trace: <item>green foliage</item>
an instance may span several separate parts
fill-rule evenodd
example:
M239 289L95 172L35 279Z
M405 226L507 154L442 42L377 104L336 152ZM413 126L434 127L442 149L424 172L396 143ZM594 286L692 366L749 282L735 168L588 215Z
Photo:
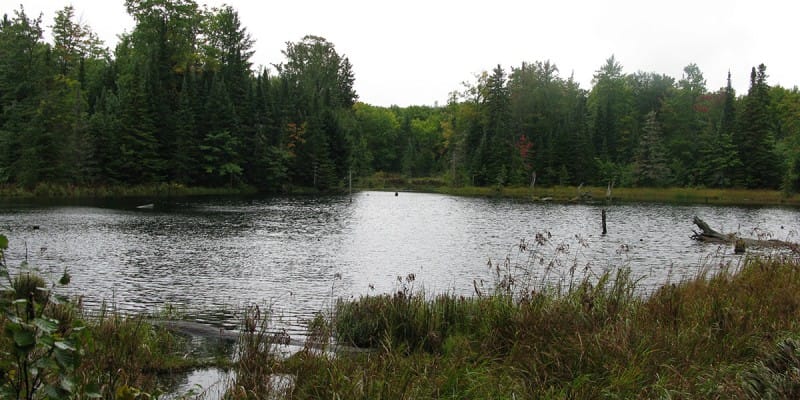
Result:
M96 318L84 319L80 306L57 294L58 287L44 279L31 267L26 264L14 269L7 267L4 256L8 246L8 239L0 234L0 276L7 283L0 283L0 396L4 399L71 399L116 398L145 399L158 398L157 375L204 365L195 360L186 358L186 340L150 324L142 317L125 317L115 312L107 313L104 308ZM57 285L69 284L70 277L66 268Z
M741 267L727 263L702 266L695 278L666 284L644 296L627 269L579 278L566 290L526 283L524 274L516 272L525 265L500 265L497 292L467 298L451 295L428 297L413 291L413 277L399 278L397 293L339 302L330 322L339 342L373 347L371 351L330 353L305 350L283 362L267 357L259 379L251 374L234 386L239 399L274 393L274 387L263 385L278 376L292 375L291 396L322 398L425 398L446 396L460 398L652 398L670 396L685 398L795 398L797 393L798 344L800 301L800 280L795 259L775 257L768 259L747 259ZM329 332L323 317L314 320L315 332Z
M781 172L781 163L775 150L775 139L772 127L772 116L769 111L770 104L769 87L766 82L766 67L762 63L757 69L753 68L751 74L751 84L739 128L740 132L736 140L743 167L745 185L750 188L764 187L775 188L779 187Z
M637 184L641 186L666 186L670 173L666 158L666 150L663 145L661 129L656 118L656 113L652 111L647 115L635 160L635 171Z
M137 393L141 396L132 398L149 398L145 391L158 392L157 375L190 368L195 365L197 361L185 357L187 348L186 339L169 333L165 329L156 327L147 322L144 316L123 316L115 312L109 312L104 309L96 318L86 323L88 334L83 346L85 362L81 364L79 371L81 375L90 379L100 387L104 396L108 398L113 394L122 392Z
M81 364L82 345L87 339L85 326L69 318L69 305L53 294L44 279L31 270L20 272L13 278L5 262L4 254L8 244L7 237L0 235L0 274L7 279L7 285L2 286L3 291L0 295L0 306L2 310L0 321L3 332L0 344L4 350L0 357L0 375L2 379L0 390L4 398L27 399L49 398L54 399L71 399L81 395L87 398L99 397L95 386L80 384L78 370Z
M253 40L233 7L207 8L192 0L127 0L124 5L136 24L131 32L123 34L113 53L104 47L90 27L74 19L81 12L69 6L58 11L52 25L52 42L46 42L41 19L30 18L22 8L0 22L0 184L34 188L42 184L89 186L176 183L194 186L232 186L243 182L264 191L288 190L298 185L321 190L337 189L349 175L366 176L376 172L403 173L408 177L439 176L454 186L469 184L485 186L530 185L535 174L539 186L592 184L603 185L615 175L617 185L657 185L768 188L783 187L787 194L797 190L798 106L800 99L794 91L767 86L765 67L754 72L749 93L738 100L730 85L723 91L710 92L698 65L688 64L680 80L653 72L624 73L621 63L612 55L596 72L590 89L582 89L574 79L559 76L559 68L550 61L525 62L507 72L501 65L480 74L460 92L452 92L446 106L378 107L357 103L353 65L326 38L310 35L288 43L273 71L252 71ZM641 179L642 153L653 144L647 113L656 112L665 162L669 169L665 176Z

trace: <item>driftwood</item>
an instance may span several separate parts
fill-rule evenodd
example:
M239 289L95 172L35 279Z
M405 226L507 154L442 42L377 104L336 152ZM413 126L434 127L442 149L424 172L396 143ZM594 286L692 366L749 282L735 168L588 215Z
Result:
M188 336L214 340L219 340L223 342L237 342L242 334L238 331L221 328L198 322L174 320L153 320L151 323L176 333ZM335 353L360 353L373 351L373 349L365 348L360 348L339 344L323 344L305 341L292 338L285 332L274 332L269 335L276 345L285 345L297 347L307 347L312 349L329 351Z
M696 215L693 219L693 223L702 231L699 232L693 231L692 239L700 241L713 242L734 243L737 238L735 234L723 234L709 227L707 223L698 217Z
M703 220L695 215L693 222L701 231L693 231L692 239L704 242L735 244L737 247L737 253L740 247L743 252L744 247L773 248L785 248L795 252L800 252L797 243L788 242L779 240L771 239L765 240L740 237L733 233L722 233L713 229Z

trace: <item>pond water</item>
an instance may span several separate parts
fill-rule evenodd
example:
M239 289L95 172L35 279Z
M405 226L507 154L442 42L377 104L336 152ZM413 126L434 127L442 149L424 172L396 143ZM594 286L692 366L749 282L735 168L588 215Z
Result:
M692 217L698 215L719 231L797 241L800 213L797 209L769 207L755 208L645 204L616 204L608 206L608 235L601 235L601 205L534 203L500 199L464 198L433 194L381 192L362 192L349 197L204 198L157 203L153 209L137 209L132 202L64 206L0 204L0 231L11 239L6 261L13 267L25 259L56 281L66 266L73 277L67 292L84 296L83 302L90 310L105 306L128 312L153 312L171 307L199 319L234 326L244 306L253 304L273 309L276 326L285 328L292 337L304 334L304 322L317 312L329 310L336 298L394 292L402 283L429 294L446 292L472 296L475 282L488 290L496 281L495 269L488 267L509 258L512 265L527 265L537 279L556 283L624 266L630 267L644 289L698 273L700 263L737 260L730 249L691 241ZM536 252L536 258L518 251L522 239ZM413 283L405 278L414 273Z

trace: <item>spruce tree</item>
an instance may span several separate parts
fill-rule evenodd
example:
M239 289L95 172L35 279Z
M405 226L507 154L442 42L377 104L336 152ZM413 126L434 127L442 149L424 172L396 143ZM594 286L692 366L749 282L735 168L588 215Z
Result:
M638 149L635 158L635 175L638 186L665 186L668 182L670 172L667 161L666 150L664 146L661 128L656 118L656 113L652 111L646 116Z
M774 147L775 143L771 127L769 87L766 82L766 68L764 64L760 64L757 69L752 67L751 74L751 82L741 120L739 141L737 144L744 172L744 184L749 188L777 188L780 182L780 163Z

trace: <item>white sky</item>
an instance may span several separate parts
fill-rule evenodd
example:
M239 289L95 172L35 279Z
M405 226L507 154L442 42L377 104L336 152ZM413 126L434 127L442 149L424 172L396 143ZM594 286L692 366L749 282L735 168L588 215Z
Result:
M377 0L299 0L273 1L247 0L197 0L213 7L227 2L238 11L244 25L256 41L253 65L267 65L284 61L281 52L289 41L296 42L307 34L322 36L334 44L338 52L351 58L356 80L355 87L361 101L380 106L445 104L450 92L462 89L461 81L474 82L474 75L500 64L507 70L522 63L549 60L558 66L562 77L574 76L584 89L590 88L593 74L612 53L627 73L639 71L662 73L681 79L683 67L692 62L698 64L711 90L724 86L728 70L732 73L733 84L739 94L746 94L751 67L763 62L767 65L768 83L790 88L800 84L800 54L797 50L799 2L788 0L674 0L670 1L626 0L475 1L409 0L388 2ZM44 12L44 26L51 26L55 10L72 3L78 17L92 28L113 50L117 34L133 29L133 20L125 12L123 0L1 0L0 13L11 13L22 3L30 17Z

